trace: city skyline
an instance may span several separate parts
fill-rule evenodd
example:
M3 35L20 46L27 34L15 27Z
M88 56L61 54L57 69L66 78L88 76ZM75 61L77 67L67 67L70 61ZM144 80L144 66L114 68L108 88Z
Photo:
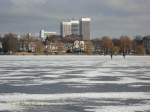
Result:
M60 22L67 18L69 19L72 18L88 17L92 18L91 27L92 37L100 37L106 35L112 36L113 37L117 37L121 35L129 35L133 36L138 35L149 35L150 33L149 31L150 27L150 16L149 12L150 8L150 1L146 0L110 0L104 0L106 1L98 0L75 0L77 1L71 0L35 0L1 0L0 3L0 33L10 32L21 33L30 32L37 33L42 29L44 29L48 31L54 31L59 32Z
M78 36L83 40L90 40L91 38L91 18L87 17L83 17L85 18L75 19L77 20L72 19L68 21L62 21L60 27L60 31L61 37L65 37L70 35L74 35Z

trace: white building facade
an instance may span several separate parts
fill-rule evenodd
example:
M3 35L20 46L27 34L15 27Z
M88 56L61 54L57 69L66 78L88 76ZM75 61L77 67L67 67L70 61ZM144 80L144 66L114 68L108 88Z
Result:
M71 23L72 22L62 22L61 25L61 36L64 37L72 34Z
M77 20L72 20L71 23L71 34L74 35L78 35L79 37L80 33L80 22Z
M91 25L90 27L91 22L91 18L81 18L80 23L80 34L82 38L82 40L90 40L91 34Z
M76 35L81 37L83 41L84 40L90 40L91 32L90 23L91 25L91 18L82 18L79 20L71 20L66 22L62 22L61 25L61 29L60 27L61 32L61 36L64 37L70 35Z
M44 40L49 36L53 35L57 35L57 33L56 32L52 32L41 30L40 33L40 37L43 41Z

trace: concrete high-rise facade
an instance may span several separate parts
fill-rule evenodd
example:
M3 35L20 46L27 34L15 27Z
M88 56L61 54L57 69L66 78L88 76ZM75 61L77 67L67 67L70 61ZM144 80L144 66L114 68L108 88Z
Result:
M61 36L64 37L72 34L71 22L62 22L61 25L61 29L60 27L61 31Z
M78 35L79 37L80 33L80 22L77 20L71 20L71 30L73 35Z
M60 27L61 32L61 36L64 37L70 35L76 35L81 37L83 41L84 40L90 40L91 30L90 26L91 20L90 18L82 18L79 20L71 20L66 22L62 22L61 25L61 29Z
M81 18L80 23L80 33L82 40L90 40L91 32L90 24L91 22L91 18Z

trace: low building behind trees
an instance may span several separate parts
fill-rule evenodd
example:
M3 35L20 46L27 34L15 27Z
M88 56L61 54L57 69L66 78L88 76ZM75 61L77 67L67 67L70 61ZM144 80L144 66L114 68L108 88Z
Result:
M146 36L143 38L143 42L146 54L150 54L150 36Z

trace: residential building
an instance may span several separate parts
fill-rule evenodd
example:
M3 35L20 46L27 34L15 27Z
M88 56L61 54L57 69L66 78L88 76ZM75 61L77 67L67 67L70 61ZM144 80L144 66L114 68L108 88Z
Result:
M2 49L3 48L2 43L1 41L0 43L0 49Z
M136 36L134 40L135 44L138 45L142 45L143 43L143 37L141 36Z
M150 54L150 36L146 36L143 38L143 42L146 54Z
M82 38L82 40L90 40L91 33L90 22L91 24L91 19L89 18L81 18L80 23L80 34Z
M3 50L3 46L1 41L0 43L0 54L2 54Z
M62 21L60 30L61 32L61 36L64 37L72 34L71 22L70 21L68 22L63 22Z
M74 52L81 52L79 53L84 52L85 48L85 45L84 41L80 41L76 40L74 43Z
M19 44L18 42L17 50L20 52L30 52L34 53L36 50L37 45L36 44L35 42L28 42L30 43L26 42L20 42Z
M103 44L101 40L99 39L93 39L92 41L94 48L94 54L103 54Z
M79 37L83 39L81 40L90 40L91 33L90 22L91 24L91 19L89 18L82 18L79 20L72 20L65 22L63 21L61 24L60 30L61 32L61 36L64 37L72 35L79 36L81 36Z
M41 30L40 33L40 38L44 41L48 36L57 35L57 33L56 32L52 32Z
M73 52L73 48L74 44L75 43L68 42L64 43L64 48L67 54L68 53L72 53Z
M79 36L80 34L80 24L79 20L71 20L71 33L72 35L76 35Z
M64 43L60 41L50 42L52 41L47 41L45 44L45 53L48 54L64 54L65 52Z

